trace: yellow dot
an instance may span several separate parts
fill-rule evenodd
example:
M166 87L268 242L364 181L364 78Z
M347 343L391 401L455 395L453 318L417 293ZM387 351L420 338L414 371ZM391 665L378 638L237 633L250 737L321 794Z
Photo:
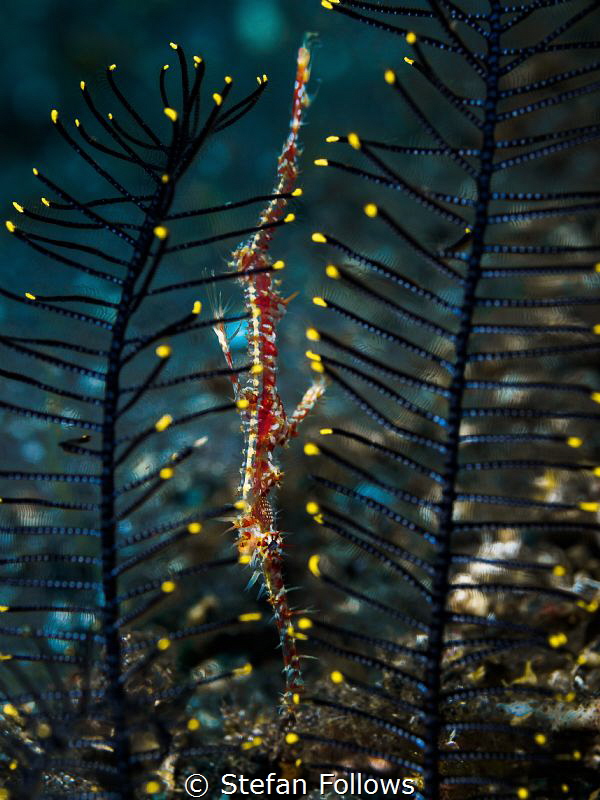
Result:
M335 684L339 684L343 683L344 679L344 676L342 672L336 670L330 673L330 680Z
M582 446L583 442L581 438L572 436L574 437L568 437L566 441L567 445L573 448L578 448Z
M231 84L233 80L231 76L225 76L224 80L227 85Z
M561 791L565 793L569 791L569 787L568 785L563 783L562 785L561 783Z
M159 433L165 430L171 425L173 421L173 417L169 414L164 414L155 424L155 428Z
M261 737L254 737L253 739L247 742L242 743L242 749L248 750L261 745L263 741Z
M250 404L248 400L245 398L240 398L236 401L236 405L238 409L242 410L248 408Z
M286 734L285 739L286 743L289 744L294 744L298 742L299 738L298 734L291 732ZM325 2L325 0L322 1Z
M310 501L306 504L305 508L307 513L311 515L313 515L319 513L320 509L319 505L315 502L314 501Z
M600 467L595 467L593 470L593 472L594 476L599 477L600 477Z
M250 563L252 559L250 555L248 554L243 554L238 557L238 563L243 565L248 564Z
M325 167L329 165L328 159L324 158L319 158L314 160L314 165L321 167Z
M214 102L217 106L221 106L223 101L223 100L222 96L218 93L213 93L212 97Z
M340 271L334 264L330 264L325 267L325 272L328 277L336 280L340 278Z
M173 42L169 42L171 49L176 50L178 49L178 44Z
M552 571L554 576L560 577L564 576L566 573L566 569L564 566L560 565L556 565L553 569Z
M315 372L320 374L324 373L325 369L322 363L317 362L315 361L311 361L310 364L311 369Z
M160 470L159 475L162 480L168 480L172 478L174 474L174 470L170 467L165 467Z
M157 645L156 645L158 650L162 651L166 651L171 645L171 643L169 639L165 637L158 639Z
M318 232L314 232L311 237L312 241L316 243L325 243L328 241L327 240L326 236L322 233Z
M264 368L262 364L256 364L251 367L250 372L252 374L261 374L264 370Z
M305 630L309 629L313 627L313 621L306 617L303 617L298 620L298 628L301 630Z
M282 260L278 260L274 262L272 266L274 270L281 270L285 268L285 262Z
M325 141L328 143L334 143L339 141L340 137L336 135L331 135L327 137L326 137Z
M321 361L321 356L318 354L310 350L304 351L306 356L309 360L319 362Z
M7 229L10 233L14 233L16 229L15 225L12 221L8 220L4 223Z
M582 756L581 752L578 750L574 750L572 756L574 760L581 760Z
M586 609L587 611L591 613L595 613L598 609L599 606L598 601L594 600L587 604Z
M20 213L24 213L24 207L15 201L13 201L12 206Z
M524 787L520 787L517 791L517 797L521 800L527 800L528 797L529 799L529 790Z
M600 272L600 262L597 262L594 267L594 268L596 272Z
M6 605L2 605L1 607L0 605L0 613L1 613L9 611L10 607L11 606Z
M192 718L188 720L187 725L187 729L190 731L195 731L199 729L200 727L200 723L198 719L196 718Z
M47 738L51 736L52 732L50 725L43 723L38 724L36 729L36 733L39 738Z
M192 522L188 524L187 529L188 532L193 535L198 534L202 531L202 524L199 522Z
M586 655L582 653L577 658L577 663L578 665L582 665L586 664L588 659Z
M82 91L85 90L86 86L86 84L84 80L80 81L80 88Z
M328 0L321 0L321 6L327 10L331 10L334 8L333 7L332 3Z
M316 578L321 576L320 568L319 570L320 555L314 554L309 558L308 565L310 571Z
M348 142L353 149L358 150L361 148L361 141L359 137L356 133L349 133L347 139L348 137Z
M547 739L546 735L542 733L539 733L534 736L534 740L537 744L541 746L546 744L547 743Z
M37 299L35 294L33 294L30 292L26 292L25 295L26 298L30 300L34 301Z
M50 207L50 202L47 198L43 197L41 197L41 201L46 207Z
M12 760L9 764L9 769L12 771L16 770L18 766L18 762L16 760Z
M298 693L294 693L292 696L292 702L297 705L298 704L300 703L300 696Z
M164 226L156 226L153 231L156 237L161 240L165 240L169 234L169 229Z
M567 643L567 636L563 633L556 633L558 634L553 634L548 637L548 642L552 648L557 648Z
M176 590L176 585L174 581L170 580L165 580L161 585L161 590L165 593L171 593Z
M249 507L248 503L244 500L238 500L233 504L235 508L239 510L248 511Z
M319 333L316 329L312 328L308 328L306 332L306 338L310 341L319 341L321 337Z
M283 221L285 222L283 223L289 223L294 222L296 218L294 213L288 213L285 217Z
M248 612L238 616L238 621L244 623L248 622L252 622L261 620L262 616L262 612Z
M3 713L7 716L13 717L17 717L20 715L14 705L10 703L6 703L2 708Z
M578 506L582 510L588 512L596 512L600 509L600 504L597 502L589 501L579 502Z
M39 171L38 169L34 167L32 170L34 176L38 176L39 175Z
M292 197L299 197L303 195L303 189L299 187L292 191Z
M240 676L247 675L251 674L253 668L250 663L247 663L241 667L235 668L233 671L234 674Z
M378 212L378 208L374 203L369 203L364 206L364 212L369 218L373 218L377 216Z
M415 44L417 40L417 35L413 32L408 32L406 35L406 42L410 45L411 45Z
M404 57L403 61L409 65L413 65L415 60L408 57Z
M387 84L393 85L396 81L396 75L394 71L390 69L387 69L384 74L384 78Z
M79 128L81 124L79 119L77 118L76 117L74 121L77 128Z
M308 443L304 445L304 454L308 456L314 456L319 455L320 451L317 445L312 443Z
M2 787L1 789L0 787L0 800L9 800L10 798L10 793L8 789Z
M51 119L54 124L56 124L58 120L59 113L58 110L54 109L51 112Z
M574 701L576 696L574 692L568 692L565 696L565 698L564 698L566 702L572 702Z
M192 314L197 315L201 313L202 309L202 305L201 301L197 300L196 300L193 305L192 310Z
M117 66L117 65L113 63L108 68L111 72L116 70Z
M163 344L158 346L155 350L156 355L160 358L164 359L169 357L172 352L172 348L168 345Z
M161 176L161 181L163 184L167 184L169 182L170 178L169 174L165 173Z
M316 296L312 298L312 300L313 304L317 306L326 308L327 307L327 303L324 299L324 298L317 296Z
M145 786L145 792L148 794L156 794L161 791L161 784L157 781L153 780L147 782Z
M600 324L597 324L593 326L593 333L596 334L600 334Z

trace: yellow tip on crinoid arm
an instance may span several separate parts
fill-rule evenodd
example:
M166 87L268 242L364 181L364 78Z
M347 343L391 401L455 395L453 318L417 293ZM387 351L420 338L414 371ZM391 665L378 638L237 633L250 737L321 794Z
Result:
M313 576L317 577L321 577L320 567L319 569L320 555L318 554L313 554L309 559L308 564L309 570Z
M316 444L312 443L308 443L304 445L304 454L308 456L315 456L320 454L319 448Z

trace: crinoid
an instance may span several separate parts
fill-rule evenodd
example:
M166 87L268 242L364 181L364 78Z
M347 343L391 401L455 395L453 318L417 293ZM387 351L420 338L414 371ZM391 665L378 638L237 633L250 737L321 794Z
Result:
M254 322L253 307L243 308L236 284L242 276L230 270L213 273L223 255L215 247L252 237L259 243L288 220L270 212L259 223L233 226L226 220L263 202L278 210L295 194L284 177L275 194L198 207L181 207L185 179L217 135L248 114L265 89L268 77L259 75L254 91L236 100L231 76L216 90L206 91L205 62L196 55L190 63L179 44L170 44L179 68L178 86L170 85L168 64L160 69L158 101L141 111L128 100L117 79L116 64L105 70L113 108L102 112L85 82L80 83L87 116L67 124L56 109L50 115L55 129L89 169L89 181L61 185L44 168L33 171L45 194L39 203L14 202L15 216L5 227L50 263L23 287L15 275L0 288L11 320L2 332L2 410L10 430L19 418L19 439L28 434L44 439L44 463L31 470L18 447L6 447L2 481L2 661L4 793L12 798L57 797L131 800L144 794L168 795L181 790L180 771L202 765L205 770L239 750L239 741L223 742L221 697L253 670L243 657L248 644L238 629L260 621L262 614L243 591L243 575L231 545L210 521L235 516L232 493L239 464L228 457L238 452L237 429L226 415L237 407L227 396L228 381L256 372L256 362L223 366L214 331ZM230 314L209 318L203 310L202 292L216 285L229 292ZM240 265L247 287L266 285L275 266L266 259Z
M324 529L323 548L308 561L313 578L327 585L327 601L297 624L329 673L328 685L311 692L317 712L292 734L306 767L344 777L355 771L374 779L402 775L415 781L415 796L436 799L587 797L598 781L592 746L594 677L580 674L598 645L590 614L597 609L595 582L579 580L580 549L597 559L598 376L597 371L598 241L592 234L600 197L591 174L579 169L600 134L589 100L598 90L598 3L540 1L512 5L433 0L409 6L359 0L322 0L329 15L358 20L397 38L397 59L380 70L389 92L385 113L372 122L376 132L333 130L327 155L315 162L328 170L328 194L342 199L353 180L363 180L365 225L352 244L324 225L312 238L327 254L328 289L314 301L323 310L307 333L313 362L358 411L353 419L333 420L306 452L315 461L314 494L306 509Z

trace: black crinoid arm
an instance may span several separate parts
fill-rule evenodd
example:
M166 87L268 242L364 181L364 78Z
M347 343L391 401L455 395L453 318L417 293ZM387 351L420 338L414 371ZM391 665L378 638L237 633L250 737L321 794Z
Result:
M246 312L226 295L236 276L225 267L226 251L257 229L250 222L262 197L206 203L207 191L195 207L187 182L216 136L250 111L266 87L265 75L246 96L236 94L229 76L217 90L207 87L202 58L186 59L181 47L172 43L176 67L160 69L159 88L142 110L131 104L121 87L115 64L107 68L104 92L111 104L103 109L82 81L82 119L67 122L55 109L50 115L56 131L82 160L79 169L59 183L53 176L59 169L33 169L43 195L41 201L16 203L7 230L39 254L39 267L30 271L27 286L21 274L8 274L0 290L5 308L0 344L0 407L3 417L0 585L2 797L126 798L173 795L182 775L214 763L236 747L222 743L220 703L251 673L239 625L261 618L244 589L231 539L222 535L231 514L232 489L237 481L239 424L232 413L231 378L247 367L225 368L213 326L231 333L245 323ZM227 474L228 455L235 454L233 477ZM222 658L211 642L226 643Z
M512 5L434 0L407 5L357 0L322 0L325 12L346 31L349 18L379 29L382 44L396 43L389 63L380 63L382 111L369 130L329 130L327 151L316 161L331 196L361 199L366 220L357 231L340 230L340 207L330 207L313 239L325 258L329 283L315 302L320 308L308 333L314 367L326 374L339 409L347 406L307 451L315 480L307 510L322 528L321 545L309 561L313 613L298 624L325 673L297 735L306 765L344 777L356 771L374 779L400 775L414 780L415 795L427 799L588 797L600 781L594 739L597 690L598 491L598 326L599 282L597 113L600 21L597 2L540 0ZM371 52L357 69L370 69L378 57Z

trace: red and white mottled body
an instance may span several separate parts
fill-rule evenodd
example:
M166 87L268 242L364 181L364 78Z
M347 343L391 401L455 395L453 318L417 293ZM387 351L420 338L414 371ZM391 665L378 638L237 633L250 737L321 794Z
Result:
M236 379L232 381L243 422L245 445L241 487L241 500L236 504L241 512L234 522L239 535L238 547L260 573L272 608L282 647L285 677L284 710L289 714L302 686L302 681L292 622L293 612L289 607L283 576L283 535L276 528L273 508L269 496L271 490L279 485L282 475L274 457L276 449L285 445L297 434L297 427L321 395L324 389L322 382L311 386L292 415L287 416L277 388L277 325L286 310L286 301L281 298L271 271L255 274L256 269L275 268L268 249L275 229L263 227L291 219L286 214L288 199L294 192L298 174L298 138L303 111L308 105L306 85L310 75L310 51L303 46L298 53L296 81L294 87L290 132L279 159L275 195L260 216L258 231L232 254L231 266L236 269L244 283L245 304L250 316L248 331L248 350L252 366L248 381L244 385ZM224 330L218 330L217 334L228 363L233 365Z

